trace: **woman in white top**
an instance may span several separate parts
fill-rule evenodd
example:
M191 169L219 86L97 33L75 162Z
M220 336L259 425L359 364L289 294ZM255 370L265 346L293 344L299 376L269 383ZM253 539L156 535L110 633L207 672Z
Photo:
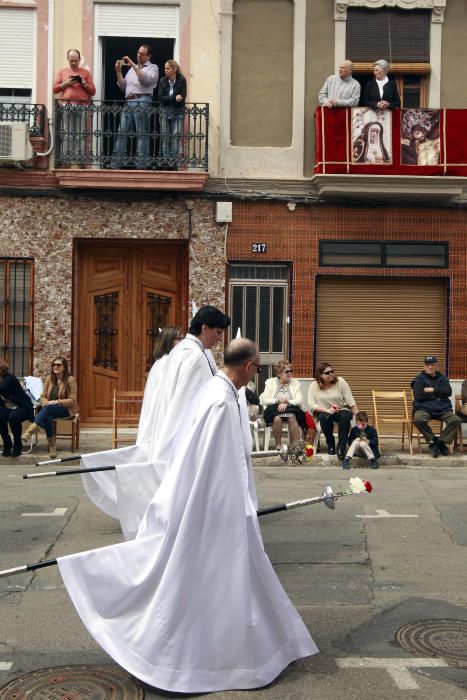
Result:
M275 367L276 377L266 380L264 392L260 395L260 402L265 408L263 417L267 426L272 424L276 445L276 449L280 449L281 445L282 422L286 421L288 425L289 441L294 442L300 438L300 428L306 430L305 415L301 407L303 400L299 381L291 377L293 371L290 363L282 359Z
M338 438L337 455L340 459L344 457L352 416L359 412L348 383L341 377L335 376L331 363L323 362L318 365L315 379L310 386L308 396L308 402L311 411L315 413L319 421L327 442L328 454L336 455L335 439L333 433L334 423L338 423Z

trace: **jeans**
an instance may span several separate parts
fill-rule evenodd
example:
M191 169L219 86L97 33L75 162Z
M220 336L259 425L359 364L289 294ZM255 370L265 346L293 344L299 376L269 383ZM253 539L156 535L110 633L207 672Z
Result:
M182 113L180 116L166 117L161 115L160 123L161 145L162 154L165 160L164 165L176 166L179 158L183 137L183 131L184 117Z
M10 426L13 437L13 448L15 452L21 452L22 446L21 438L22 430L22 422L28 420L32 421L34 417L34 413L32 403L30 408L20 406L15 409L10 409L4 406L0 406L0 432L3 442L4 449L7 450L11 449L12 445L11 439L8 432L8 425Z
M84 105L78 104L65 104L63 107L62 119L63 121L62 126L63 134L61 146L61 159L64 164L79 163L84 163L86 159L86 136L85 131L87 122L89 118Z
M350 427L353 415L351 411L344 409L342 409L332 414L328 414L323 412L317 414L320 422L321 428L325 436L328 448L335 448L335 439L333 433L334 422L338 423L338 452L345 453L347 443L347 439L350 431Z
M45 405L39 412L34 419L34 423L44 428L48 439L55 436L54 424L54 420L58 418L66 418L70 416L68 409L58 404Z
M120 117L120 124L115 143L111 159L110 167L113 169L118 169L125 165L135 165L127 148L127 141L131 130L136 132L136 168L144 168L150 165L150 135L149 131L152 100L151 95L141 97L137 97L127 101L122 110Z

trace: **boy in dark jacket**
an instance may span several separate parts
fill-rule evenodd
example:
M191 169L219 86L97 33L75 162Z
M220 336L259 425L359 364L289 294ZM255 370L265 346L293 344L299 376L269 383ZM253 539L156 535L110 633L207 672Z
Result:
M350 469L350 460L354 455L367 457L370 461L371 467L375 469L379 468L378 458L380 457L378 435L376 429L368 424L368 414L364 411L359 411L356 415L357 424L350 432L348 439L349 449L343 461L342 465L344 469Z
M435 458L441 455L447 456L449 452L448 445L453 441L461 423L460 418L454 414L450 398L452 391L448 378L443 374L437 371L437 358L433 355L427 355L424 359L424 370L417 375L412 383L414 398L413 404L414 418L414 423L424 437L431 453ZM429 424L430 419L437 419L443 421L445 426L439 437L435 436Z

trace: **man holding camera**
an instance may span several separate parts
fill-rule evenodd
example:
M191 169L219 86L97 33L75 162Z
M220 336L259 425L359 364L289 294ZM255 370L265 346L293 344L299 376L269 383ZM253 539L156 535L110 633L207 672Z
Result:
M126 103L123 108L120 118L120 124L113 151L110 167L117 170L124 165L129 165L133 167L136 160L136 168L143 169L150 166L150 110L152 103L153 92L157 84L159 75L158 66L151 62L152 52L151 45L143 44L138 48L136 64L128 55L116 61L115 67L118 87L125 93ZM131 148L127 150L127 142L129 131L136 130L136 150L135 157L131 157ZM122 67L129 67L128 72L123 77Z
M63 108L61 129L62 133L61 144L61 159L64 164L84 164L86 154L85 149L86 145L84 132L86 124L85 105L90 104L90 97L94 95L96 91L90 71L80 66L81 56L78 49L69 49L67 53L68 67L60 69L57 74L53 87L53 94L62 93L60 98Z

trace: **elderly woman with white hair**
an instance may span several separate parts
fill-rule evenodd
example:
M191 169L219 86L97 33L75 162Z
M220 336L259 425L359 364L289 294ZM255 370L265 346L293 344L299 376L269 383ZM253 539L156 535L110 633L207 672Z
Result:
M399 108L401 104L396 82L388 78L389 63L385 59L381 59L374 62L374 67L373 71L375 79L367 83L365 87L363 99L363 104L374 109L392 109Z

